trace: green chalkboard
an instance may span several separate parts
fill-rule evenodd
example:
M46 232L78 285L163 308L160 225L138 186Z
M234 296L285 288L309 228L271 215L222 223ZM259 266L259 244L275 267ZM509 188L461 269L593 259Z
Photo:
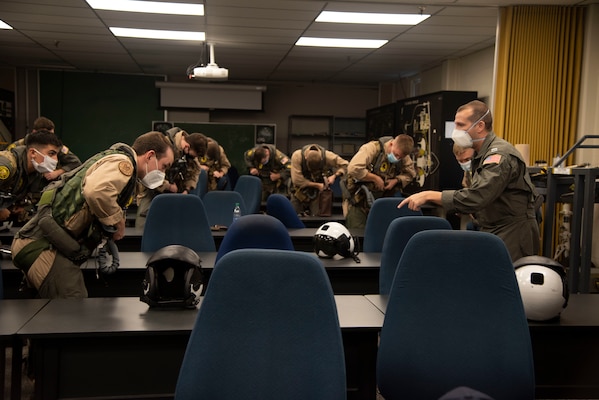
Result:
M164 112L159 105L159 90L155 86L156 81L162 81L164 77L154 76L130 75L53 71L40 71L40 114L53 120L56 126L56 133L62 140L82 161L118 142L132 144L137 136L151 130L152 121L164 121ZM256 125L251 124L200 123L174 122L174 125L190 133L199 132L215 139L224 149L231 163L241 175L247 172L242 153L254 146Z
M251 124L233 124L211 123L196 123L174 122L174 126L178 127L190 133L198 132L210 137L217 141L223 148L230 162L237 170L240 175L247 173L243 155L246 150L254 147L255 137L255 125Z
M163 77L153 76L53 71L40 71L39 77L40 95L40 114L53 120L56 126L56 132L63 142L83 161L96 153L105 149L117 142L132 144L136 137L150 130L148 121L164 119L164 112L159 106L159 90L155 86L156 81L162 81Z

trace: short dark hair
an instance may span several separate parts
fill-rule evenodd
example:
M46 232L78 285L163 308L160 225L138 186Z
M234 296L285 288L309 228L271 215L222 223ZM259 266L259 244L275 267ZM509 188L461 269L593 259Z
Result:
M476 122L479 118L483 118L481 121L485 122L485 127L487 131L492 131L493 119L492 114L489 109L487 105L483 102L479 100L473 100L468 103L463 105L459 107L457 111L462 111L466 109L472 109L472 114L470 118L470 122Z
M220 146L217 141L214 140L210 138L209 137L208 141L206 153L207 157L213 160L219 161L221 156L220 151Z
M62 148L62 143L56 134L44 129L27 134L25 140L25 144L27 148L38 146L54 145L59 148Z
M200 133L192 133L185 136L185 140L189 143L191 149L196 152L198 157L202 157L206 154L208 138L204 134Z
M400 134L396 136L394 140L396 144L402 152L404 156L404 157L412 153L412 152L414 148L414 141L412 137L406 134Z
M39 116L33 123L32 130L35 131L44 130L51 131L55 129L55 125L51 119L41 116Z
M268 147L264 146L259 146L255 148L254 155L254 162L259 164L261 163L263 158L267 156L267 150L270 154L270 151Z
M162 158L167 152L168 148L172 148L169 139L165 135L160 132L155 131L151 131L137 137L132 145L132 147L137 154L137 155L141 155L151 150L155 151L158 158Z

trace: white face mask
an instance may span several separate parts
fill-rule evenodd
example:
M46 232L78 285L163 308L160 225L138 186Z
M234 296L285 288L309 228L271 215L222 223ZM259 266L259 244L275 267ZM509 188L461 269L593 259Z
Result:
M471 170L471 165L472 161L470 159L469 161L461 162L459 162L460 165L463 170L463 171L467 172Z
M483 120L483 118L491 111L488 109L485 114L476 121L466 130L454 129L452 133L452 139L455 144L463 148L471 148L474 142L483 141L485 138L481 138L473 140L471 136L468 133L469 130L479 122Z
M41 163L37 163L33 157L32 164L35 170L40 173L44 174L45 173L55 171L58 161L54 159L47 155L43 154L36 149L33 150L45 158Z
M146 174L141 181L142 184L149 189L154 189L160 186L163 182L165 178L165 173L159 170L158 167L157 158L155 158L156 165L157 169L152 171L148 172L146 163Z

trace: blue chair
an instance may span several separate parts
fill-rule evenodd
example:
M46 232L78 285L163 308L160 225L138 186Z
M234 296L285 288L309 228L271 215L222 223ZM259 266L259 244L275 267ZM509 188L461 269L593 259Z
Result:
M238 192L232 191L208 191L202 199L207 216L209 225L211 226L220 225L228 227L232 224L233 216L233 210L236 204L239 203L241 212L241 215L247 215L247 210L244 200Z
M189 193L197 195L198 197L203 198L206 193L207 193L208 183L208 178L207 173L205 170L201 169L197 184L196 185L195 189L194 189Z
M330 187L333 192L333 195L334 199L342 201L342 191L340 181L340 179L336 179L332 185Z
M249 175L240 175L234 187L235 191L240 193L244 199L248 214L254 214L260 212L262 189L262 182L257 176Z
M422 211L413 211L406 207L397 208L397 205L404 199L395 197L376 198L368 214L365 227L362 252L381 252L384 239L388 227L391 221L398 217L409 216L422 216Z
M176 244L188 247L197 252L215 252L216 248L202 200L197 196L189 194L160 194L153 199L147 215L141 242L141 252L153 252L168 245Z
M383 242L379 278L379 293L387 295L390 290L397 266L405 247L409 240L415 233L426 230L440 229L451 230L451 225L446 219L433 216L404 216L406 217L397 218L390 222L385 238Z
M417 233L408 241L399 263L389 296L383 326L381 330L377 361L377 384L384 399L437 399L456 387L465 386L486 394L495 399L528 400L535 398L535 376L529 328L510 256L503 242L494 234L461 230L430 230Z
M305 228L305 225L298 216L289 199L285 196L281 194L272 194L267 198L266 205L266 213L278 219L288 228Z
M287 229L282 222L272 216L261 214L251 214L240 217L227 231L219 247L215 263L225 254L233 250L245 248L258 248L288 250L294 250L291 238Z
M191 334L180 370L175 393L175 400L217 399L224 400L254 399L341 400L346 399L346 383L344 353L336 306L330 282L321 261L312 254L293 251L265 249L239 249L226 254L215 264Z

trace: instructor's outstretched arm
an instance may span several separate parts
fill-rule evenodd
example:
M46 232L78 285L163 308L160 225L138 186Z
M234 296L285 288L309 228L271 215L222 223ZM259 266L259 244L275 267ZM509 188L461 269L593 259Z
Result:
M441 192L435 191L424 191L422 192L416 193L404 199L397 207L400 208L407 205L409 209L415 211L419 211L422 205L428 202L433 203L437 205L442 205L442 196Z

